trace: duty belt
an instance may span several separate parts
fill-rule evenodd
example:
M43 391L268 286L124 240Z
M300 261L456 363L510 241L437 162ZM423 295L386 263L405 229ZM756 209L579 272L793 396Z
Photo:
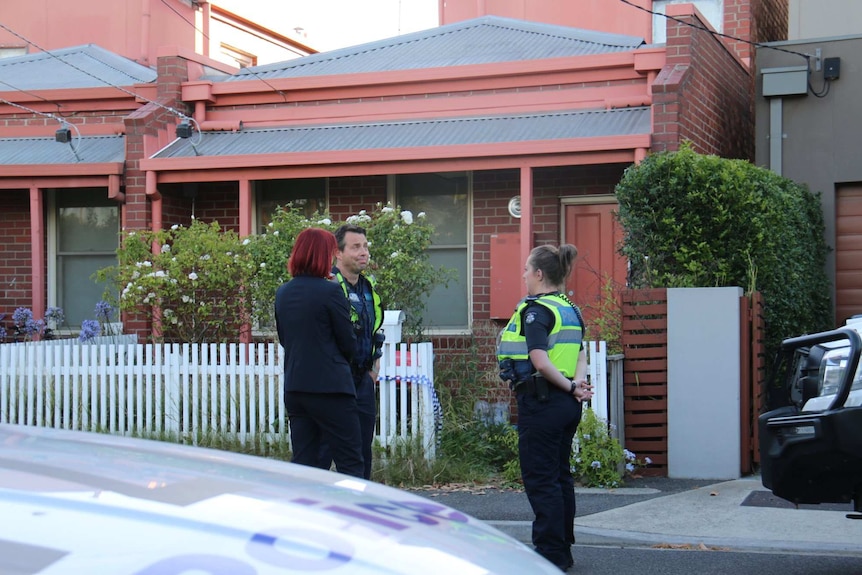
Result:
M524 381L517 384L514 389L516 393L524 393L535 396L542 401L547 400L552 384L541 375L535 375Z

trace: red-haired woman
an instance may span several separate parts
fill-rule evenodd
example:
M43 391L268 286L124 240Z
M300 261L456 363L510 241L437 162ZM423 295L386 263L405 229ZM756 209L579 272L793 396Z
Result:
M288 264L292 279L279 287L275 299L275 315L279 340L284 349L284 400L288 414L294 463L318 467L321 439L329 445L338 472L358 477L363 477L364 467L362 452L360 421L350 363L355 346L355 339L348 302L340 286L329 280L337 244L334 233L318 228L308 228L297 236Z

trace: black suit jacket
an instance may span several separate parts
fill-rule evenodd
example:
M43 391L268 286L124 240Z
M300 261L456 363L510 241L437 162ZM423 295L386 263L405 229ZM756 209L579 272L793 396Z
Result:
M278 287L275 299L275 318L280 343L284 349L284 392L293 391L320 393L345 393L355 395L355 387L350 366L350 361L355 348L355 337L350 317L349 304L339 284L324 279L307 276L297 276Z

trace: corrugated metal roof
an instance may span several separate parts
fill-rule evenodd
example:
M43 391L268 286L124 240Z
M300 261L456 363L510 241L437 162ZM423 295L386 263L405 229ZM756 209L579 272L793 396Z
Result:
M124 136L86 136L79 138L73 135L72 143L59 143L52 137L28 138L0 138L0 165L33 165L124 162Z
M234 81L255 78L270 79L338 74L403 70L518 61L599 54L633 50L644 44L643 38L491 16L478 18L346 48L306 56L279 63L246 68L231 76L212 76L212 81Z
M286 153L405 148L534 141L642 134L650 134L650 107L635 107L615 110L582 110L547 113L347 124L308 125L265 129L252 129L235 132L212 132L196 133L192 139L178 139L153 157L160 158Z
M154 70L92 44L81 46L0 59L0 91L89 88L111 86L128 86L138 83L150 83L156 80L157 72Z

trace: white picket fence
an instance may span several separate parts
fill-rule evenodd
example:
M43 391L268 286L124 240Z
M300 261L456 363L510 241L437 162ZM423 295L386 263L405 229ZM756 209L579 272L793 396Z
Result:
M620 444L624 446L623 371L623 358L622 354L608 355L606 341L585 341L587 351L588 363L588 374L594 390L594 396L589 402L589 406L598 417L608 422L612 436L619 440Z
M273 440L288 429L281 391L283 375L281 347L276 344L82 344L67 339L65 345L41 345L37 343L0 345L0 422L131 435L182 437L193 442L212 433L245 441L251 438ZM400 440L420 439L429 458L435 457L435 436L439 407L433 385L433 349L430 343L385 345L380 370L378 440L384 448Z

